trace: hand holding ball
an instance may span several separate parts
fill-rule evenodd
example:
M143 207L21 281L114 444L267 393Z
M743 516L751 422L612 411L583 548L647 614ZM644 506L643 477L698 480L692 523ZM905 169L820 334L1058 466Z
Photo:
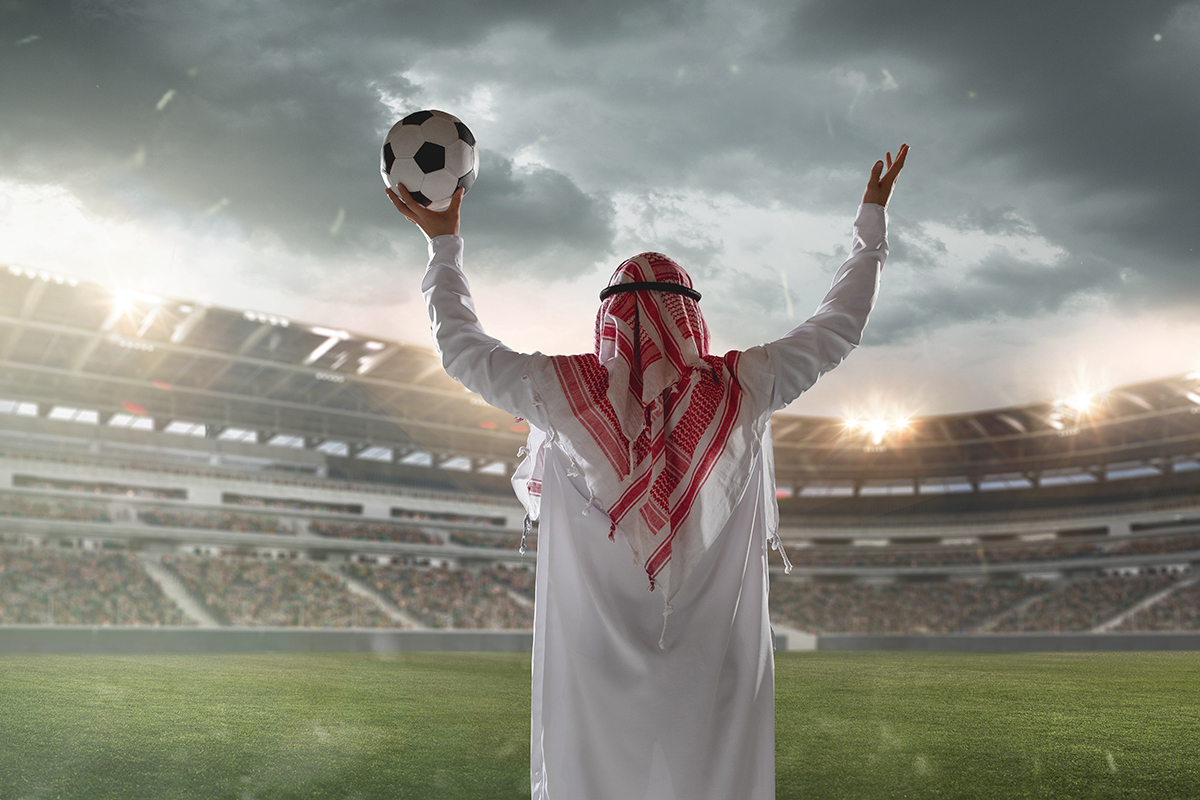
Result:
M449 207L451 196L458 187L468 191L478 174L478 152L475 139L469 128L456 117L438 110L425 110L408 115L394 125L385 138L381 153L381 172L385 184L395 192L401 183L417 202L433 210L443 210Z

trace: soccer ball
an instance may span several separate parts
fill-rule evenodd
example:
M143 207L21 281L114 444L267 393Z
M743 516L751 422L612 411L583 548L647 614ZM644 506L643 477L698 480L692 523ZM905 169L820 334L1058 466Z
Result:
M398 184L403 184L417 202L434 210L443 210L449 206L451 196L458 187L469 190L478 173L478 152L475 138L467 126L454 116L439 110L425 110L409 114L393 126L385 138L381 154L381 174L386 185L396 191Z

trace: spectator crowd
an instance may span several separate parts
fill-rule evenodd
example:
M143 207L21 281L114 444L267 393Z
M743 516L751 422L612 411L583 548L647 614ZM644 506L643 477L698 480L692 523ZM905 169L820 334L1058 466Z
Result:
M1113 576L1101 579L1083 579L1071 581L1043 597L1005 616L993 629L998 632L1084 632L1101 625L1134 605L1140 600L1168 586L1176 580L1174 576L1159 574L1129 576Z
M1126 617L1116 629L1120 631L1200 631L1200 584L1192 584L1181 587L1162 600L1146 608L1141 609Z
M526 629L532 627L533 609L530 601L512 596L517 590L508 581L514 580L506 568L494 566L477 572L464 569L451 569L403 564L373 565L351 564L348 574L374 588L406 613L426 626L435 628L496 629ZM519 585L525 579L516 579Z
M221 530L248 533L258 533L292 535L296 533L295 524L270 515L246 514L215 511L196 511L173 508L155 508L137 510L137 516L141 522L148 525L164 527Z
M0 516L20 518L67 520L72 521L100 523L111 522L108 502L36 496L2 493L0 497Z
M309 561L262 560L244 557L202 557L186 555L163 556L163 564L175 573L193 595L199 599L222 621L235 626L366 627L387 627L395 624L374 603L347 590L342 580Z
M499 532L495 533L475 531L460 531L452 531L449 536L450 543L462 546L495 549L518 550L521 543L521 537L520 533ZM528 552L536 551L537 535L531 533L526 538L525 545Z
M313 520L309 525L310 532L316 535L341 539L361 541L383 541L416 544L441 544L440 540L416 528L390 523L345 523L321 520Z
M774 578L770 588L771 619L775 622L814 633L832 632L873 634L892 633L945 633L970 631L1027 597L1046 590L1042 581L936 581L869 583L859 582L824 582L787 578Z
M1108 622L1173 585L1179 577L1165 574L1090 577L1059 581L1004 579L893 581L836 581L775 575L771 580L771 620L806 631L855 633L1044 632L1086 631ZM51 547L0 547L0 624L177 625L190 623L145 572L137 558L125 552L68 550ZM240 626L388 627L396 624L376 603L350 590L343 578L310 560L198 555L165 555L163 563L223 623ZM435 628L530 628L535 577L531 564L457 568L404 563L400 564L355 563L346 567L346 576L361 582L421 624ZM1185 584L1123 620L1119 630L1200 630L1200 585ZM262 524L272 516L154 509L138 512L146 523L281 533L292 531ZM330 537L432 543L432 536L399 523L312 522L312 533ZM29 499L0 494L0 515L73 519L98 513L86 501ZM1127 541L1136 548L1195 549L1200 536L1180 535ZM470 532L493 547L499 534Z
M119 625L153 626L190 624L175 604L166 597L133 556L123 553L60 550L55 548L0 549L0 624Z

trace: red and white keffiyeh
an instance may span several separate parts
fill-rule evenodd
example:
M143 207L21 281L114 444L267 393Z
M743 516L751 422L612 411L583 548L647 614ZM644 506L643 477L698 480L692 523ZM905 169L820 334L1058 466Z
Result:
M543 444L549 440L562 449L582 472L592 496L589 506L606 512L611 520L610 537L619 531L632 547L635 560L647 573L651 590L665 579L667 608L690 572L725 526L748 481L759 438L737 379L737 351L720 358L709 354L709 332L695 299L654 289L616 293L603 300L596 321L594 354L551 357L554 375L544 377L538 390L554 430L531 432L528 457L513 479L525 506L536 512L539 502ZM659 282L692 287L690 276L672 260L658 253L643 253L622 263L608 283Z

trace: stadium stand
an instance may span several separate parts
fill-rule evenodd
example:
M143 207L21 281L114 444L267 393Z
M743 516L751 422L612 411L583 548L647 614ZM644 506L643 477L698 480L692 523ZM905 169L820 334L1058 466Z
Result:
M1164 631L1193 631L1200 630L1200 585L1190 581L1182 581L1183 585L1158 602L1127 616L1115 629L1120 631L1137 632Z
M224 530L240 532L296 535L295 527L271 516L233 513L191 511L176 509L150 508L137 511L137 519L147 525L178 528Z
M56 548L24 549L0 548L0 624L111 625L189 625L181 611L168 600L135 560L125 553L64 551Z
M8 517L70 520L84 522L110 522L108 504L88 501L9 494L0 494L0 516Z
M322 520L312 520L308 526L311 533L320 536L361 541L381 541L438 545L441 540L427 532L412 527L386 523L341 523Z
M855 581L828 583L776 578L770 586L772 621L809 632L872 633L946 633L973 631L991 617L1001 614L1021 601L1046 591L1046 584L1040 581L940 581L872 583Z
M343 581L310 562L240 558L218 558L178 555L163 557L163 564L177 575L188 589L203 600L219 619L236 626L369 627L389 627L394 624L378 607L346 590Z
M449 536L449 540L453 543L468 547L516 550L521 546L521 533L493 533L473 531L452 531ZM529 551L536 551L537 539L536 535L526 536L525 548Z
M523 514L507 483L528 429L447 379L430 350L265 315L163 298L115 299L107 289L60 276L0 269L0 463L0 624L189 625L141 559L161 563L220 624L243 626L522 628L532 623L533 556L519 556ZM772 620L803 631L880 633L1120 630L1200 630L1199 593L1189 581L1200 558L1200 373L1122 387L1103 393L916 420L844 420L779 414L772 420L783 539L796 570L788 577L773 555Z
M1006 615L992 630L999 632L1054 632L1085 631L1100 627L1105 622L1131 607L1139 600L1170 585L1177 579L1170 575L1137 575L1073 581L1021 608Z
M348 569L348 574L366 583L385 595L403 610L432 628L497 629L532 627L533 610L531 602L514 597L507 580L501 582L500 577L509 578L499 567L475 572L468 570L424 567L411 565L379 565L353 564Z

